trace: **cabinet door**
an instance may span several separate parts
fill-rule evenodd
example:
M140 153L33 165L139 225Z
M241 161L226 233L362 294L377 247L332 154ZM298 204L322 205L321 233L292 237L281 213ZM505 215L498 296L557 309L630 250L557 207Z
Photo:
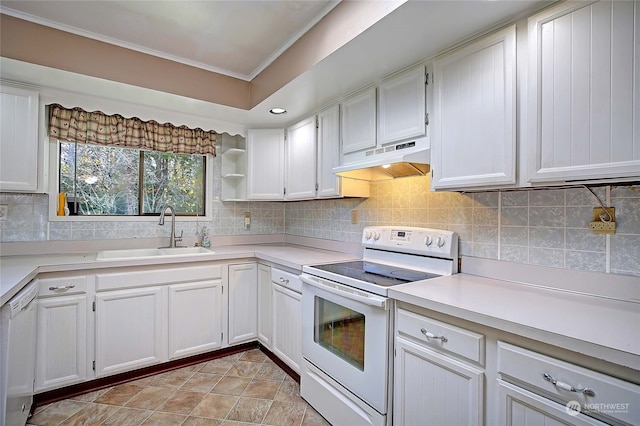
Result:
M498 404L499 410L498 417L500 426L536 426L540 425L551 426L602 426L606 424L575 411L570 410L566 405L562 405L548 399L498 379Z
M38 134L38 120L39 94L34 91L2 85L0 91L0 191L16 191L33 192L38 189L39 166L38 151L39 147Z
M340 165L340 125L339 104L318 113L317 117L318 123L318 130L317 134L318 144L317 173L318 186L317 197L332 197L340 195L340 180L342 179L333 173L333 168Z
M96 294L96 376L101 377L155 364L164 361L162 351L166 329L164 325L163 314L162 288L158 287L105 292Z
M248 131L247 146L247 198L254 200L282 200L284 196L284 133L283 129L252 129Z
M426 135L426 105L425 68L422 66L415 69L385 81L379 85L378 114L378 143L382 145L411 138L422 137Z
M484 423L483 411L484 401L483 391L484 383L482 371L401 338L396 338L396 350L394 370L394 424L405 425L431 424L436 425L480 425Z
M467 45L453 53L438 59L434 62L434 104L432 144L432 185L433 189L462 188L515 184L516 128L516 60L515 25Z
M258 338L266 347L270 349L272 344L272 337L273 333L272 328L272 299L271 276L271 267L262 264L258 264Z
M287 129L286 150L286 187L285 199L289 200L306 199L315 198L316 192L316 122L315 115L298 123Z
M302 356L302 330L301 326L302 308L302 299L301 294L273 283L273 353L286 363L299 374L301 372L300 367Z
M169 359L179 358L216 349L222 347L222 280L217 280L171 285L168 290L168 302L169 312L168 317L169 325L168 329Z
M257 337L258 304L257 271L257 263L229 265L229 288L228 301L229 305L228 340L229 345L252 340Z
M596 3L569 2L548 10L529 19L529 37L530 59L529 74L530 182L544 182L640 176L640 67L640 1L601 1Z
M35 391L39 392L81 382L88 379L87 362L87 295L68 296L47 298L38 300L38 316L36 362L36 376Z
M342 153L345 154L366 149L376 147L376 88L374 87L349 98L342 103L342 117L341 124L342 146Z

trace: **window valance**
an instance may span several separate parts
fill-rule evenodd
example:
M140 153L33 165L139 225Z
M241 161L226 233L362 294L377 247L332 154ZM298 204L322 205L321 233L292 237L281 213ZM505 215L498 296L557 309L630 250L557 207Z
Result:
M178 126L168 123L162 124L152 120L144 121L138 118L126 118L118 114L107 115L99 111L88 112L78 107L69 109L57 104L48 105L49 113L49 136L64 141L110 145L125 147L183 154L211 154L215 156L216 133L198 128L192 129L185 126Z

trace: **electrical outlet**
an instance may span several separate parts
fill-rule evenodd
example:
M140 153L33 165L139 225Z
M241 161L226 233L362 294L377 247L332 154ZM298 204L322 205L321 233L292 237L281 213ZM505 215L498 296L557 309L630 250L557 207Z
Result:
M590 228L592 229L595 234L603 234L610 235L615 234L616 225L615 220L615 207L608 207L606 208L593 208L593 220L589 224Z
M590 223L590 227L595 234L615 234L616 224L615 222L592 221Z
M245 212L244 215L244 226L245 230L249 230L250 229L251 221L251 213L249 212Z
M351 211L351 223L353 224L357 224L358 222L358 210L355 210L355 209Z
M8 205L0 205L0 221L4 221L7 220L8 214Z

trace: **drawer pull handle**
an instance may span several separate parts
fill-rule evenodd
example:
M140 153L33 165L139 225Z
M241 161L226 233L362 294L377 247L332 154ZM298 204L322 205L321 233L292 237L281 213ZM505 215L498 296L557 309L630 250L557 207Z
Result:
M280 283L284 284L288 284L289 282L289 280L287 279L285 279L281 277L279 279Z
M564 390L572 392L579 393L586 395L586 396L595 397L595 392L588 388L576 388L566 383L555 380L550 374L545 372L542 377L547 381L551 383L558 388Z
M442 343L448 342L448 338L444 336L438 336L432 333L428 332L423 328L422 327L421 332L427 339L432 339L441 340Z
M68 285L64 286L55 286L49 287L49 291L67 290L75 288L75 285Z

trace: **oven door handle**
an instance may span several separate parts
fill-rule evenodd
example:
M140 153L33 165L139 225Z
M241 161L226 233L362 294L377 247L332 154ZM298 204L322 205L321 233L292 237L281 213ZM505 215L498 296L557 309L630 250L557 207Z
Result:
M320 279L313 278L303 273L300 278L303 282L309 285L339 296L343 297L371 306L381 308L385 310L390 310L390 305L388 299L377 295L362 292L347 286L337 283Z

